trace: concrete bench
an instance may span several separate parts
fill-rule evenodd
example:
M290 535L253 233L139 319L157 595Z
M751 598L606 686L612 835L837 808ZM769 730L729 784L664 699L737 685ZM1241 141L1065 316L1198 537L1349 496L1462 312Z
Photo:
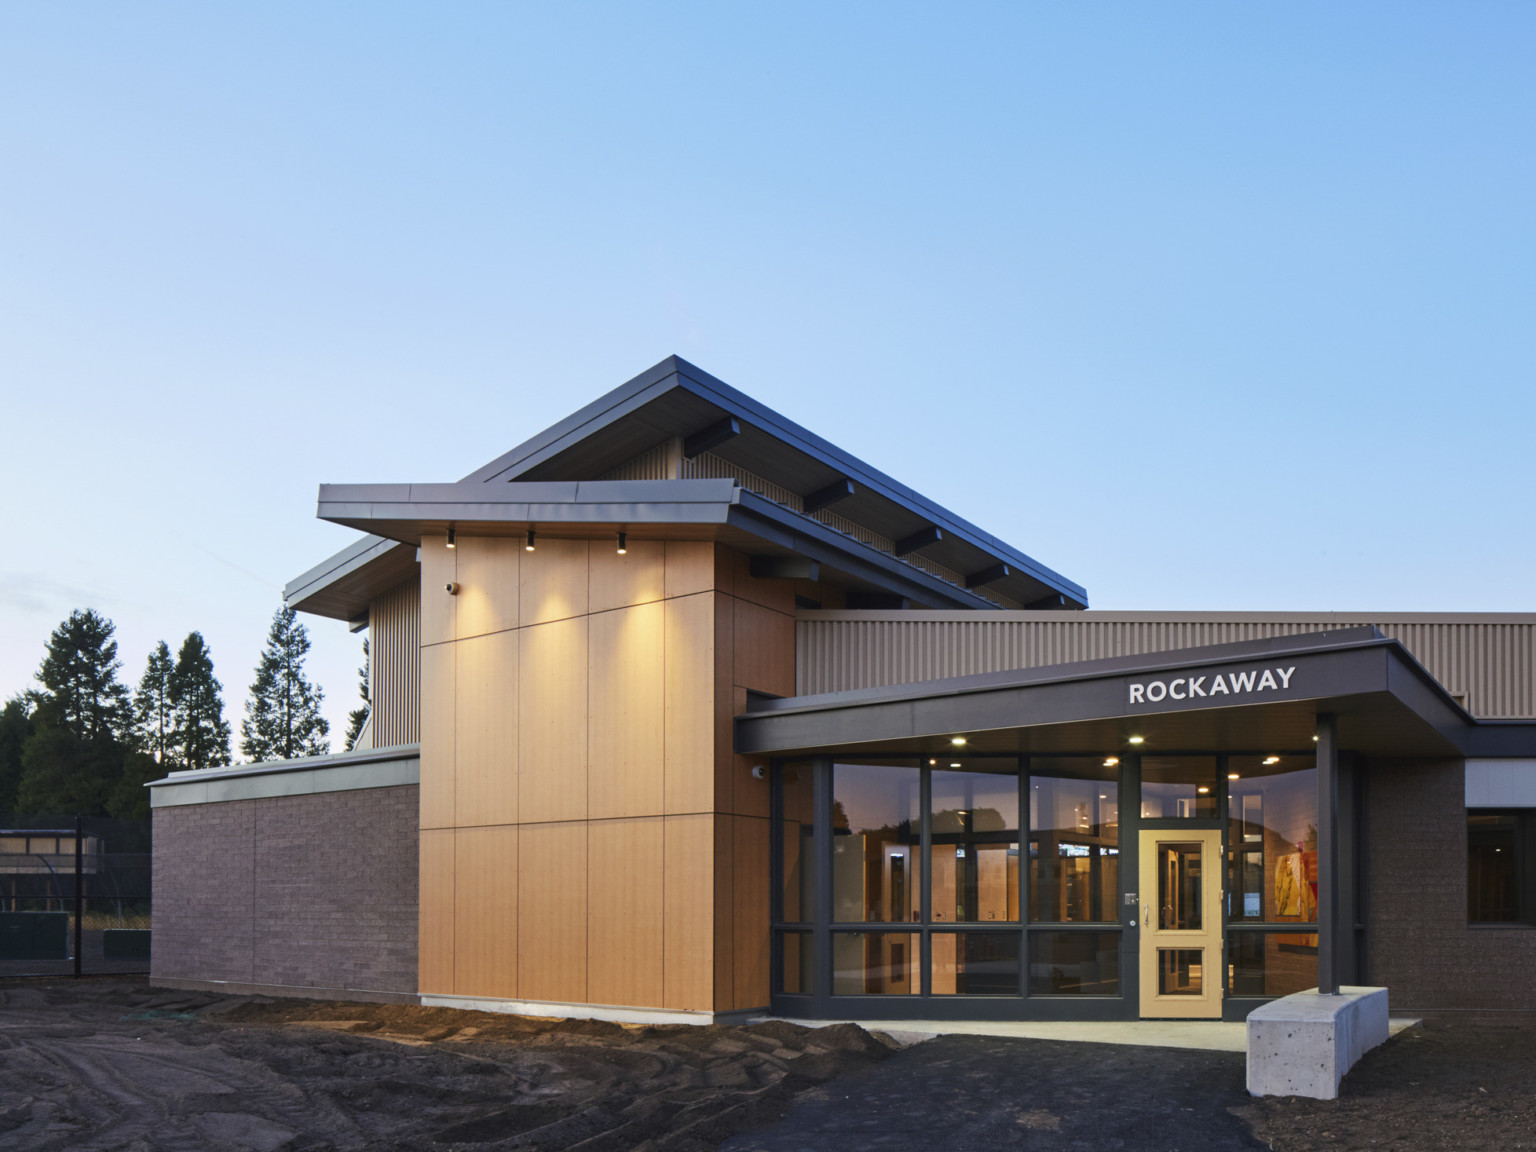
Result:
M1340 1080L1365 1052L1387 1040L1389 1033L1387 988L1343 987L1338 995L1322 995L1315 989L1287 996L1255 1009L1247 1018L1247 1089L1252 1096L1287 1095L1324 1099L1337 1099Z

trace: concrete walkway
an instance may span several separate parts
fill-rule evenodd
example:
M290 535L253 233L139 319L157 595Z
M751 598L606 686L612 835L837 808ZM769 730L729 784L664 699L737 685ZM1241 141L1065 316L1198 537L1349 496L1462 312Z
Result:
M1246 1023L1209 1020L1147 1020L1104 1022L1056 1022L1034 1021L992 1022L964 1022L925 1020L882 1021L865 1019L852 1021L869 1031L879 1031L908 1046L939 1035L973 1035L1218 1051L1247 1052ZM1391 1036L1419 1023L1418 1019L1392 1018L1388 1026ZM791 1019L792 1023L814 1028L844 1021Z

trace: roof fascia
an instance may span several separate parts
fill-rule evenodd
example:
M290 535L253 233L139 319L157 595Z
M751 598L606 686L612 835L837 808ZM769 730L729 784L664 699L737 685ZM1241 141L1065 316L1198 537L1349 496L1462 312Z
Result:
M953 730L984 731L1185 712L1207 712L1254 705L1255 701L1166 702L1129 709L1120 688L1123 681L1195 668L1221 667L1282 659L1294 660L1309 673L1306 681L1257 703L1284 703L1386 694L1410 710L1450 748L1458 747L1460 737L1477 725L1394 639L1369 638L1268 647L1266 641L1160 654L1165 658L1126 657L900 686L895 690L860 691L809 698L762 701L753 711L736 716L736 749L743 754L766 754L812 747L934 737Z
M285 604L290 606L383 556L392 549L399 546L399 542L381 536L369 534L339 551L293 580L284 587L283 594Z
M422 527L450 523L578 525L703 524L730 525L770 543L826 564L883 589L922 600L988 611L990 602L737 485L728 478L653 481L511 482L489 486L479 482L436 484L322 485L316 516L340 525L382 533L408 544L419 544Z

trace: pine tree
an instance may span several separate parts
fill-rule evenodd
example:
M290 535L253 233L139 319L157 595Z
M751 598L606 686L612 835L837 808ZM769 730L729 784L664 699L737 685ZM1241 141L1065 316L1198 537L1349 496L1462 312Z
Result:
M303 659L311 647L306 628L297 622L294 610L285 606L276 612L246 705L247 716L242 723L241 753L254 762L319 755L329 752L328 723L318 711L324 694L307 680L303 671Z
M25 695L17 694L6 701L0 712L0 814L15 812L17 795L22 773L23 750L34 729L33 705Z
M120 777L132 723L132 709L126 688L119 681L114 625L93 610L77 610L51 634L37 678L43 688L29 693L31 730L22 747L14 808L20 813L65 816L103 814L107 797Z
M162 640L150 654L133 703L136 735L140 747L150 754L157 763L168 763L173 742L171 684L175 668L167 643Z
M371 713L371 700L369 684L370 674L370 663L369 640L365 637L363 643L364 662L359 671L360 680L359 693L363 701L363 706L349 713L349 724L345 737L345 751L353 750Z
M201 769L229 765L231 728L223 717L222 685L214 678L211 658L201 633L194 631L188 635L179 652L175 666L167 681L168 695L171 706L171 742L174 757L183 769Z
M119 681L115 625L91 609L74 611L50 636L46 655L36 676L45 689L36 695L40 724L67 732L80 740L117 739L127 734L132 719L127 690Z

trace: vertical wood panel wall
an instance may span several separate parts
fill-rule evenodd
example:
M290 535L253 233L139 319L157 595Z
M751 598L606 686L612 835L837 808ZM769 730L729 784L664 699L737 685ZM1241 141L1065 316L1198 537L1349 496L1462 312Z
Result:
M369 688L372 707L371 719L373 747L386 747L419 742L419 649L420 581L411 580L372 600L369 609Z
M422 905L421 993L720 1012L768 1004L768 787L731 748L732 722L752 689L787 696L794 687L794 582L753 580L746 556L708 542L630 540L627 556L618 556L612 539L541 541L531 554L516 540L467 536L461 530L451 551L442 536L423 539L420 590Z
M1536 614L1172 613L959 612L855 613L809 611L798 613L796 693L804 695L1226 643L1372 624L1402 643L1449 692L1461 696L1470 713L1481 718L1536 719Z

